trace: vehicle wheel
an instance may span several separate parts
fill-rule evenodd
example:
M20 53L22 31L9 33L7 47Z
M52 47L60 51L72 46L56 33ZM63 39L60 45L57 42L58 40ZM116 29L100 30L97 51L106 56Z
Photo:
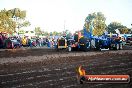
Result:
M58 52L59 51L58 44L55 48L56 51Z
M119 50L119 44L116 45L116 50Z
M85 53L86 52L90 50L90 43L86 43L84 49Z
M123 49L123 45L121 44L120 43L120 48L118 49L122 50Z
M7 42L7 48L9 48L7 49L12 48L12 46L11 42Z
M86 53L88 50L88 49L85 45L84 50Z
M129 45L132 46L132 42L131 40Z
M11 49L12 47L12 42L10 40L6 40L5 45L5 46L7 49Z
M14 48L14 44L12 42L11 46L12 50Z
M72 51L72 47L70 46L68 46L68 52L71 52Z

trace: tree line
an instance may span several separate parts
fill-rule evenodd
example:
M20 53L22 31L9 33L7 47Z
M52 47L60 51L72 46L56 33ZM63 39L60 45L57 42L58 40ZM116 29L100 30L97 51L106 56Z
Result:
M115 33L115 30L118 29L119 29L120 33L123 34L132 33L132 30L129 28L128 28L122 24L118 22L112 22L108 25L106 25L105 20L106 22L106 18L103 13L99 12L93 12L95 13L87 14L89 15L85 18L85 22L84 27L89 33L91 28L92 30L93 35L94 35L98 36L103 34L105 32L103 31L108 31L108 33ZM11 34L16 31L18 31L22 33L25 31L21 29L24 27L26 27L31 25L29 21L26 20L26 11L24 10L22 10L18 8L16 8L8 10L4 9L0 11L0 32L7 32ZM46 35L44 36L51 35L62 35L67 34L67 30L65 30L62 32L56 32L58 31L51 32L47 32L40 29L42 28L38 27L35 27L34 30L37 36L38 35ZM83 30L80 31L83 32L84 28Z
M22 28L22 27L26 27L30 25L30 22L25 19L26 17L26 11L24 10L20 10L19 8L16 8L8 10L4 9L0 11L0 32L6 32L11 34L16 31Z
M105 20L106 22L106 18L103 13L99 12L95 13L96 12L89 14L88 15L85 19L85 21L84 28L89 32L90 32L91 26L92 24L92 34L98 36L102 35L104 32L105 31L107 31L109 33L116 33L116 31L114 30L118 29L119 30L121 34L127 34L128 32L128 34L132 33L132 30L129 28L128 28L120 23L118 22L112 22L108 25L106 25ZM82 32L84 30L83 28Z

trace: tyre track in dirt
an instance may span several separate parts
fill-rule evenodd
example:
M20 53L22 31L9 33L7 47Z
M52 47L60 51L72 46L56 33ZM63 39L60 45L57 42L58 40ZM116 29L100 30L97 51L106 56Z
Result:
M28 62L13 64L15 63L8 63L8 66L7 64L5 69L2 63L0 69L0 77L1 87L6 88L14 88L12 87L21 88L23 87L28 88L36 87L45 88L88 88L86 87L93 88L119 88L117 87L124 88L130 88L130 85L128 84L121 85L117 84L82 84L84 85L77 84L76 75L76 70L79 65L83 65L83 66L88 74L128 74L132 75L132 68L131 70L132 62L131 64L132 60L130 57L132 57L132 53L131 55L130 52L119 53L118 55L117 50L115 53L103 52L103 54L94 55L88 56L90 55L76 56L69 56L69 58L66 57L54 58L54 60L51 59L39 61L37 62ZM13 70L10 69L14 66ZM45 62L46 60L46 63L42 63ZM21 66L18 65L22 64L21 65ZM3 81L3 85L2 83Z
M8 55L4 55L7 56L2 58L2 53L0 53L1 58L0 60L0 64L9 63L16 63L14 62L18 63L33 62L44 61L42 60L48 59L52 59L64 57L70 58L68 57L83 56L91 56L99 54L100 55L107 53L108 55L111 54L115 54L113 53L117 54L132 53L132 50L120 50L119 52L117 51L106 51L98 52L100 51L95 52L91 51L92 52L68 52L70 53L66 52L59 52L61 53L53 51L52 54L50 50L50 52L40 50L39 52L37 52L37 51L33 53L34 52L28 51L26 51L28 56L25 57L25 53L26 55L25 51L20 51L22 52L18 54L18 53L17 49L14 53L14 51L10 51L7 53L6 51L6 54L10 53L12 53ZM42 55L40 57L39 55L40 51ZM36 53L38 53L38 54L37 56ZM17 51L17 55L16 53Z

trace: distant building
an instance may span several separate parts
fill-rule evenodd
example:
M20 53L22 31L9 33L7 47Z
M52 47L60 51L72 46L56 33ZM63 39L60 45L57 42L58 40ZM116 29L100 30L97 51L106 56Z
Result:
M34 37L35 35L35 31L25 31L25 34L24 35L28 37Z
M35 37L35 31L29 30L31 31L27 30L20 30L18 33L19 36L21 37L26 36L32 38L30 37ZM15 32L14 35L16 35Z

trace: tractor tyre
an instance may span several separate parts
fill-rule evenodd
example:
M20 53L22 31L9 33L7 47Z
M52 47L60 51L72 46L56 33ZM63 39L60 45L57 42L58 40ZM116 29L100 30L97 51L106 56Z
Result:
M119 50L120 46L118 43L116 46L116 50Z
M123 49L123 45L121 43L119 49L122 50Z
M68 52L71 52L72 51L72 47L70 46L68 46Z
M5 48L10 49L12 48L12 42L11 41L7 39L5 42Z
M90 50L90 43L86 43L84 49L85 53L86 52Z
M85 52L89 51L88 50L87 46L85 46L84 49Z

